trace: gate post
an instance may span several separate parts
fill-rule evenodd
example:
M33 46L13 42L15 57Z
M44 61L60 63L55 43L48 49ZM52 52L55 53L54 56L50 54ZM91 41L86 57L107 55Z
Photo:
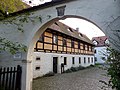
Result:
M21 86L21 90L32 90L32 77L33 79L32 74L32 61L26 60L22 60L22 75Z
M17 67L16 79L16 83L15 88L17 90L21 90L21 78L22 72L22 68L19 64Z

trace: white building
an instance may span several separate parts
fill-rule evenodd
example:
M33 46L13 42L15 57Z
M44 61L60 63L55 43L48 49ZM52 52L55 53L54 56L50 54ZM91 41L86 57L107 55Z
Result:
M66 70L72 67L84 66L84 67L92 65L94 65L94 54L92 49L94 45L93 45L91 40L89 39L83 34L60 22L57 22L53 24L53 25L46 29L46 30L42 35L36 44L35 49L34 55L33 68L33 78L39 77L44 75L50 72L59 73L61 73L61 66L63 63L64 69L65 70Z
M99 37L94 37L92 38L92 42L93 42L95 46L94 50L95 56L95 63L105 63L105 61L106 61L109 54L108 55L107 47L109 46L109 42L107 37L105 36L101 36Z

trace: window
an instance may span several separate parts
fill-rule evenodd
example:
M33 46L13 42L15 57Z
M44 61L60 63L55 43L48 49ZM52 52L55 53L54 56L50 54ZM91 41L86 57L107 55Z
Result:
M39 70L40 70L40 67L37 67L34 69Z
M85 44L83 44L83 50L85 50Z
M78 49L80 49L80 42L78 42Z
M66 29L70 32L72 32L74 31L70 28Z
M102 60L105 60L105 57L102 57Z
M89 45L87 45L87 51L89 51Z
M91 51L93 51L93 47L91 45Z
M93 57L91 57L91 61L93 64Z
M94 53L97 53L96 49L95 48Z
M67 57L64 57L64 65L67 65Z
M98 42L94 40L93 41L94 45L96 45L97 47L98 43Z
M63 16L64 14L66 5L60 7L56 7L58 16Z
M71 47L74 48L74 41L71 41Z
M110 44L108 39L106 39L104 43L106 44L104 45L109 45Z
M81 57L79 57L79 64L81 64Z
M39 41L43 42L44 40L44 34L42 34L39 39Z
M57 44L57 41L58 39L56 35L54 35L53 38L53 43L56 44Z
M67 45L66 40L67 39L63 38L63 46L66 46Z
M75 64L74 57L72 57L72 64Z
M56 22L54 23L58 26L59 26Z
M81 33L80 32L79 36L83 37L83 34Z
M36 60L40 60L40 57L36 57Z
M84 56L84 63L86 63L86 58Z
M95 61L97 61L97 57L95 57Z
M88 63L90 63L90 58L88 56Z

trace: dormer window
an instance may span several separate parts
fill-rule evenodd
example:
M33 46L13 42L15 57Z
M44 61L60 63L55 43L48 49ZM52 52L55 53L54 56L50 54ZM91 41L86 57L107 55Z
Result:
M98 42L94 40L93 43L94 45L98 45Z
M109 45L109 40L107 38L104 43L106 44L104 45Z
M83 37L83 34L81 33L78 34L80 35L78 36Z
M55 25L60 26L56 23L55 21Z
M70 28L66 29L70 32L72 32L74 31Z

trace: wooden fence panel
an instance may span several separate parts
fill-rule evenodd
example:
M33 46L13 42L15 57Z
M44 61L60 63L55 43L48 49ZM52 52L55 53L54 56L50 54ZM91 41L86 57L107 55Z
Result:
M11 68L9 67L5 68L7 67L1 68L0 69L0 90L21 90L21 79L22 69L20 65L18 65L16 69L16 67L11 67Z

